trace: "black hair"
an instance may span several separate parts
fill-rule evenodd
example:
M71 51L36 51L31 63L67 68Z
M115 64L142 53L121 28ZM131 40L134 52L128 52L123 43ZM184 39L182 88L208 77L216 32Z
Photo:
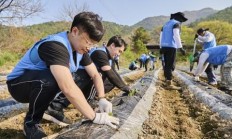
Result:
M100 16L99 15L92 12L82 12L78 14L74 17L73 23L72 21L71 31L73 27L77 27L80 31L86 32L92 40L99 42L102 38L104 34L104 29L103 25L101 21L102 20Z
M120 37L122 36L117 35L112 37L111 37L108 42L107 45L108 46L110 46L113 42L115 45L115 47L120 47L124 46L124 52L127 48L127 43Z
M209 29L210 28L203 29L205 28L200 28L197 30L197 34L200 34L204 32L204 31L208 31Z

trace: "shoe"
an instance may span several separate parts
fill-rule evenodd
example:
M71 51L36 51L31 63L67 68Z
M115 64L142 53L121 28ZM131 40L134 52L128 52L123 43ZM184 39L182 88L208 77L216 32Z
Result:
M33 126L28 126L25 124L24 123L24 128L23 130L24 134L26 137L26 139L42 139L42 138L47 136L43 130L40 126L39 124L31 125Z
M217 82L215 81L211 81L213 82L209 82L209 84L215 86L213 85L217 85Z
M50 107L48 107L48 110L46 110L43 116L43 119L53 122L61 126L67 126L73 123L72 122L72 121L65 117L64 113L62 112L64 111L59 111L55 110Z
M166 89L171 90L181 90L181 87L180 87L173 85L172 81L171 80L167 80L165 81L166 83Z

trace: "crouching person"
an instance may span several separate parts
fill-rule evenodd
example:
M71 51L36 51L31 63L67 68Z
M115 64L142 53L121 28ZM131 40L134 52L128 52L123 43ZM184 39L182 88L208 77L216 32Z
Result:
M134 70L138 69L137 60L133 61L132 61L129 66L129 69L133 71Z
M221 77L221 81L220 88L227 90L232 90L232 46L230 45L220 45L220 46L208 48L209 49L204 50L200 53L194 55L194 61L198 61L198 65L196 70L194 72L194 79L197 81L199 81L199 76L204 72L208 65L209 64L217 65L221 65L221 69L220 71Z
M98 124L106 124L110 126L115 127L112 123L119 124L119 118L109 117L108 113L95 113L86 100L82 92L73 80L71 73L77 71L80 63L84 63L88 68L88 72L95 81L96 83L96 88L99 97L104 97L104 91L103 82L94 65L88 55L84 54L84 53L88 52L91 46L100 41L104 33L104 31L101 19L98 15L91 12L82 12L75 16L71 28L69 32L62 32L45 37L31 47L8 76L7 81L8 90L14 99L22 103L29 103L29 108L24 121L24 133L27 139L40 139L47 136L39 124L45 111L58 92L62 91L67 98L74 106L77 109L87 118ZM100 105L99 107L107 112L112 112L112 103L104 101L104 105Z
M120 76L116 71L114 67L112 61L113 63L114 58L118 56L125 51L127 45L125 41L119 36L114 36L109 39L109 40L106 47L102 47L92 48L89 53L90 56L97 68L99 73L102 75L102 78L104 82L104 88L106 93L112 90L115 86L125 92L124 95L128 95L130 91L130 87L124 83L124 82ZM67 107L70 103L62 93L56 97L52 102L47 110L44 115L44 119L49 120L58 124L67 124L67 125L71 123L71 120L67 119L63 113L63 109ZM91 101L91 100L95 99L96 91L96 85L94 81L89 75L87 70L86 69L87 67L81 63L82 67L81 65L78 70L74 73L73 74L74 79L76 83L80 88L84 94L87 101ZM105 97L98 97L99 101L99 104L103 105L107 102ZM100 110L102 110L101 107Z

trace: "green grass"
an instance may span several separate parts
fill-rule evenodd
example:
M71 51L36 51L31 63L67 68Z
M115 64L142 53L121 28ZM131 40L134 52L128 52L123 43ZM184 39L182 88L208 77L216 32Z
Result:
M0 53L0 66L9 65L11 65L15 63L19 60L20 56L19 54L15 53L13 53L5 51L5 52Z

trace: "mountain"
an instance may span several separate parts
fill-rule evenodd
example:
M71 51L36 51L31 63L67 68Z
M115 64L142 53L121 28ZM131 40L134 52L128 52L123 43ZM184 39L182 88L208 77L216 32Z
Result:
M161 26L170 19L170 16L152 16L154 17L150 17L146 18L132 26L133 28L142 27L148 30L152 30L156 27ZM212 15L218 11L211 8L204 8L204 9L193 11L185 11L183 12L188 19L188 21L183 24L188 24L193 22L207 17L211 15Z
M232 6L227 8L226 8L223 10L221 10L216 13L211 15L204 19L200 20L201 21L215 20L228 21L226 22L232 23L232 15L231 17L232 13Z

